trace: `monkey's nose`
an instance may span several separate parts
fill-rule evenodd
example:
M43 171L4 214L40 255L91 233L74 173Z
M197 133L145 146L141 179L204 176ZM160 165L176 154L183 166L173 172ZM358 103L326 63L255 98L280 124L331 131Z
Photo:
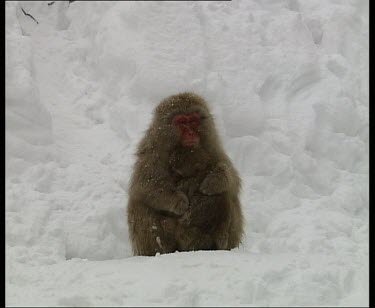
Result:
M196 135L196 134L193 130L189 129L187 131L187 136L191 137L195 137Z

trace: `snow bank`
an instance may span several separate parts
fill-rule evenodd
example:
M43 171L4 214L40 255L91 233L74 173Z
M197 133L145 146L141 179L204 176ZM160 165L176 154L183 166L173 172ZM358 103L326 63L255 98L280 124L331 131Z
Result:
M368 165L369 154L368 123L368 1L235 1L229 2L54 2L6 2L6 183L7 305L103 306L116 305L243 305L368 305ZM230 252L190 252L151 257L132 257L126 222L127 185L134 160L135 147L149 123L152 111L161 98L180 91L195 91L209 101L225 146L243 179L242 201L246 220L246 236L241 247Z

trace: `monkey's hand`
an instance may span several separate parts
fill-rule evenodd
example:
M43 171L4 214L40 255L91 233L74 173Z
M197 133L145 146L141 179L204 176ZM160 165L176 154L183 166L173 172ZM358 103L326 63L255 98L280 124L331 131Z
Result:
M188 210L189 206L189 201L187 197L183 192L179 191L176 192L176 193L174 202L173 202L171 211L177 215L180 216L186 212Z
M179 223L184 226L188 226L190 224L191 218L191 207L188 208L188 209L178 220Z
M229 186L228 176L227 175L225 165L221 164L213 171L209 173L208 174L202 182L200 186L200 190L203 194L208 195L214 195L222 193L228 190Z

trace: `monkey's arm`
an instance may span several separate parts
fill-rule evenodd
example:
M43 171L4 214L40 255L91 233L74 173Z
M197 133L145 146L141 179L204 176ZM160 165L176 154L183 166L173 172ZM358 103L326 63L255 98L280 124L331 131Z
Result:
M183 192L176 190L172 182L171 176L166 171L156 165L158 164L149 164L145 163L137 166L130 186L131 190L130 191L132 195L146 205L159 211L164 211L172 213L179 216L187 211L189 202L187 197Z
M224 161L218 163L214 169L207 174L205 178L202 182L200 186L200 191L204 194L209 195L213 195L218 194L229 191L235 194L239 192L240 181L239 177L236 171L230 162L222 162Z

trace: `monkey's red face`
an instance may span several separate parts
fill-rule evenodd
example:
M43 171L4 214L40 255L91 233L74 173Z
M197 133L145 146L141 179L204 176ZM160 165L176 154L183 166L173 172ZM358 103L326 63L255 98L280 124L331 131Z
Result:
M188 147L195 147L199 145L200 141L199 131L198 129L201 124L201 116L197 112L192 114L181 114L177 115L173 118L172 123L177 129L180 135L180 141L183 146Z

